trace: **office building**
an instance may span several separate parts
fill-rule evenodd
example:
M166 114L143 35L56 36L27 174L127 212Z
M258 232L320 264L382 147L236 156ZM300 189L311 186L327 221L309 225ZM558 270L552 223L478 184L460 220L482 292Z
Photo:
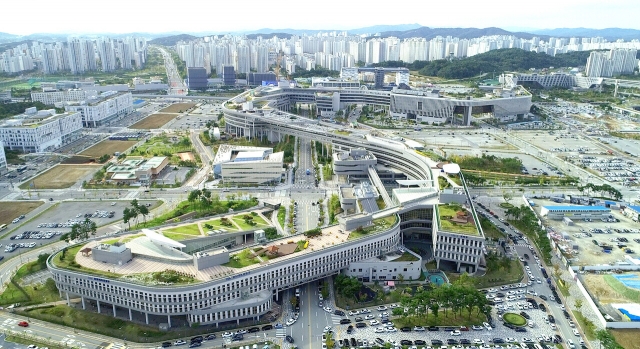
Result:
M230 65L226 65L222 67L222 76L223 84L226 85L235 85L236 81L236 76L234 66Z
M97 127L129 114L133 111L133 100L131 92L124 92L108 91L97 95L93 95L84 100L68 102L64 103L65 110L77 112L81 114L84 127Z
M274 82L276 81L276 77L275 73L271 72L259 73L253 72L251 72L247 74L247 84L250 86L260 86L265 82Z
M110 166L106 170L106 178L108 182L117 183L123 183L127 184L138 183L145 185L149 185L165 170L166 170L170 160L164 156L153 157L149 159L145 159L141 157L134 157L130 156L121 162Z
M6 170L8 165L4 148L4 145L2 140L0 140L0 169L4 169Z
M0 126L0 138L3 142L4 146L12 150L18 150L24 152L42 152L51 151L75 140L79 138L82 127L82 118L79 112L66 112L62 114L56 114L55 110L38 110L34 107L27 109L24 114L17 115L4 120Z
M207 80L208 76L205 67L188 67L187 70L187 85L190 90L205 90L207 87Z
M40 102L46 105L54 105L63 102L67 102L82 101L98 95L97 91L95 90L72 89L59 91L54 89L43 89L43 92L32 92L31 97L32 101L36 102Z
M611 211L609 208L602 206L559 205L561 206L545 206L541 207L540 216L550 218L548 219L560 220L566 217L571 217L572 220L576 220L588 218L589 219L599 219L610 216Z
M225 184L251 184L256 185L280 183L284 172L283 166L284 152L273 153L273 148L268 148L241 146L221 145L213 161L213 172L216 177L221 178Z

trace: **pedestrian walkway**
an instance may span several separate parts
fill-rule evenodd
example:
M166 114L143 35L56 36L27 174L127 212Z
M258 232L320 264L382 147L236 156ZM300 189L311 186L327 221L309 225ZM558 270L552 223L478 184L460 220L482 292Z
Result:
M275 337L280 338L284 338L286 335L286 329L282 328L280 329L276 329L276 332Z

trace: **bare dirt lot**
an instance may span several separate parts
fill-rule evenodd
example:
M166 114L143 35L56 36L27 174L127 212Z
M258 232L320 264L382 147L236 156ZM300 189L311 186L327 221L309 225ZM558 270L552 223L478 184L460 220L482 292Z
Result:
M39 175L32 180L24 183L19 187L22 189L28 189L33 181L34 184L33 189L61 189L70 187L83 177L99 169L100 165L58 165Z
M125 151L138 142L136 141L131 141L109 140L105 140L83 151L78 155L83 155L96 158L106 154L112 155L116 152L121 152Z
M184 112L189 109L196 105L194 104L196 103L176 103L162 109L158 112L165 113L179 113Z
M591 293L597 299L599 303L603 304L616 303L627 303L630 301L623 295L622 295L609 286L604 279L604 275L592 274L587 274L583 276L585 281L586 287Z
M615 336L616 340L623 348L628 349L640 349L640 341L638 341L638 337L640 334L640 330L634 329L613 329L609 331Z
M12 220L20 216L29 212L43 204L43 201L16 201L14 202L3 202L0 211L0 224L8 224L12 222Z
M155 129L159 128L167 123L176 117L178 115L172 114L157 113L159 114L153 114L138 122L128 128L135 129Z

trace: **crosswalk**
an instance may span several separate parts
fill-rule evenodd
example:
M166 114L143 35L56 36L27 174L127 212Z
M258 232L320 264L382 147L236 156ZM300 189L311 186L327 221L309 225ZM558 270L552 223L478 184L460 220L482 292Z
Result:
M282 328L283 329L276 329L275 333L275 337L278 338L284 338L286 335L286 329Z
M332 314L331 317L332 322L335 326L336 325L340 324L340 320L344 318L344 317L339 316Z

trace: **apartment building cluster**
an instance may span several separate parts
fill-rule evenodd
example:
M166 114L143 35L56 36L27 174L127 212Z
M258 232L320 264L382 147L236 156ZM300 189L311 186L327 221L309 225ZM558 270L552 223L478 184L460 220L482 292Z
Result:
M358 62L369 64L401 60L405 62L420 60L430 61L451 58L463 58L502 48L515 48L554 55L568 52L601 49L640 49L640 41L625 42L621 40L610 42L601 37L589 38L550 38L546 41L536 37L525 39L509 35L499 36L484 36L479 38L465 39L450 36L444 37L438 36L430 40L423 38L413 38L401 39L394 37L382 38L378 37L368 38L333 32L313 35L294 35L287 39L258 37L250 40L245 36L210 36L187 42L180 42L175 46L179 55L186 63L187 67L205 67L210 74L213 70L219 75L224 65L232 65L237 73L262 72L268 71L270 66L278 63L289 73L294 73L297 66L307 71L321 65L324 68L338 71L345 67L355 67Z
M44 74L52 74L64 71L69 71L73 74L81 74L92 71L102 71L107 72L119 69L139 69L143 67L146 60L147 43L145 38L129 37L118 39L107 38L91 39L71 37L65 42L43 42L35 41L30 44L25 43L0 53L0 72L14 74L39 68Z
M585 71L587 76L592 77L612 77L627 74L632 74L637 67L638 69L637 48L621 49L612 49L607 52L591 52L587 62Z

